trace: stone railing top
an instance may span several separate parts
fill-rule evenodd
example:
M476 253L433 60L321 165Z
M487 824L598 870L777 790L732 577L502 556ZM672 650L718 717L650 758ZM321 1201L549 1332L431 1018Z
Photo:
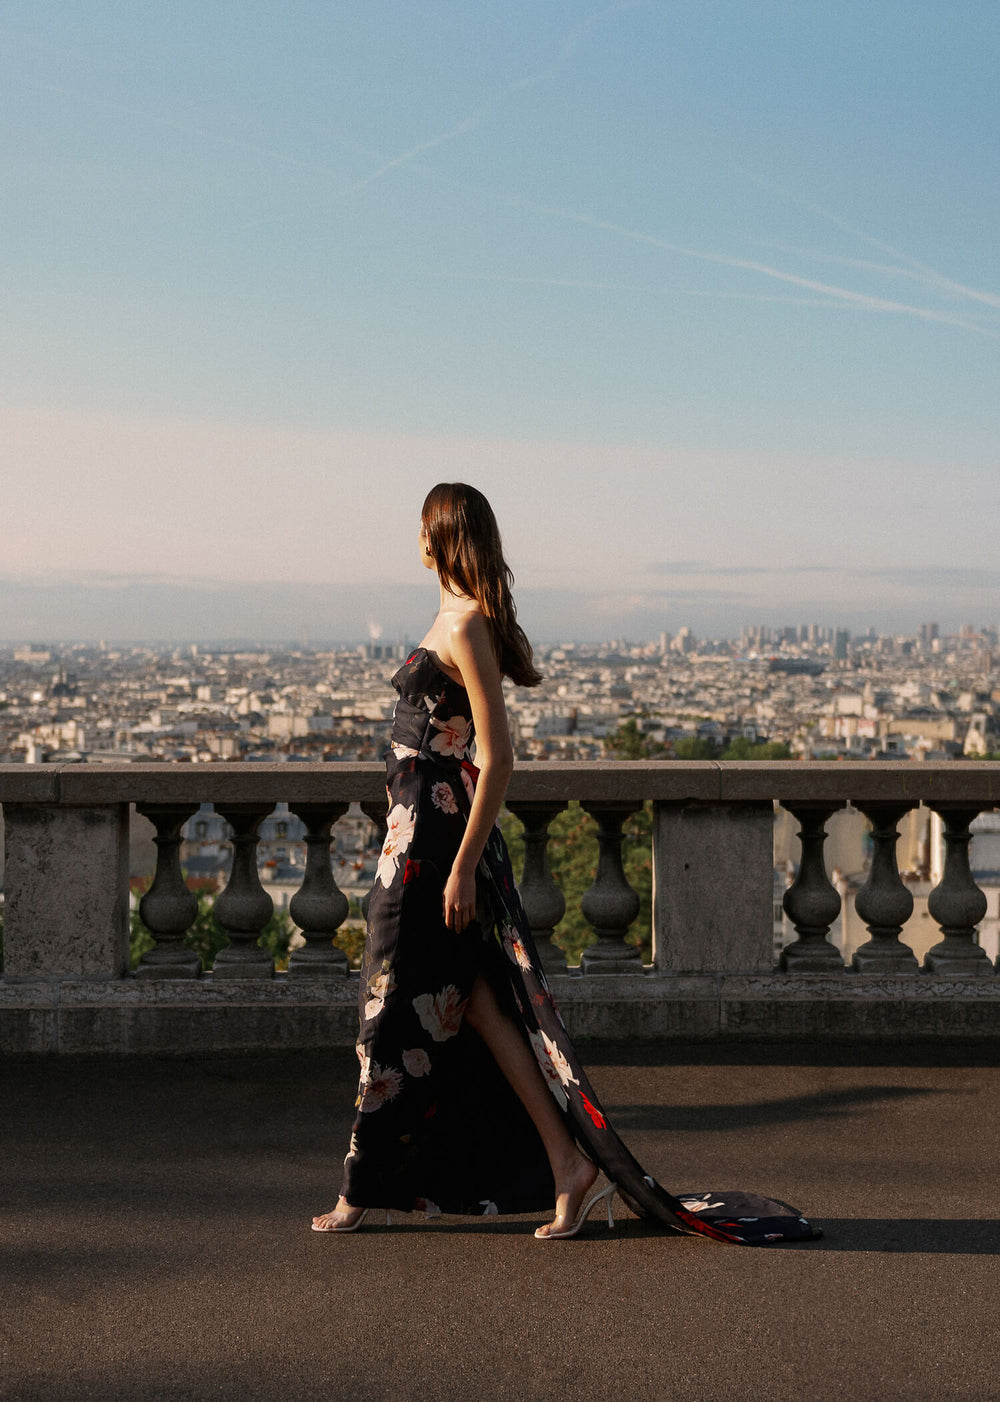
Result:
M515 766L507 797L510 802L555 801L611 802L644 799L714 802L825 802L950 803L991 807L1000 803L1000 762L924 762L902 761L806 762L791 760L762 762L676 761L521 762ZM78 763L40 765L0 765L0 802L80 806L130 802L153 803L239 803L377 801L384 795L384 769L381 763L254 763L236 762L190 763L163 762L146 764Z

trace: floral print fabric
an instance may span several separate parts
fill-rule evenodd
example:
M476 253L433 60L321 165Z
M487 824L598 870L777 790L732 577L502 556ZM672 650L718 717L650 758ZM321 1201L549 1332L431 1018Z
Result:
M344 1171L343 1194L351 1205L484 1215L552 1210L555 1188L539 1136L515 1094L462 1014L475 978L480 973L488 980L502 1008L522 1030L573 1135L634 1211L672 1231L749 1244L811 1237L815 1232L794 1208L773 1200L736 1192L668 1194L634 1159L608 1122L559 1016L535 950L499 829L493 829L480 865L480 920L457 935L443 921L442 893L474 795L477 771L468 756L474 737L466 690L443 672L430 652L418 647L392 680L397 693L392 742L387 754L388 829L372 892L360 989L359 1084L356 1119Z

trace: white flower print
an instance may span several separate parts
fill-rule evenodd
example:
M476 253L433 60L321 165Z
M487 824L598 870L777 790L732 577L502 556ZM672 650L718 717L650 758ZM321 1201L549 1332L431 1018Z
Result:
M403 745L396 742L391 742L391 748L395 756L400 759L415 758L419 756L419 750L412 747Z
M470 804L473 802L475 794L475 784L470 774L463 768L460 772L463 785Z
M418 1078L427 1074L431 1069L431 1061L426 1051L420 1048L405 1050L402 1054L402 1058L404 1069L411 1077Z
M459 811L454 792L450 785L444 781L439 781L431 786L431 800L435 807L446 814L454 814Z
M345 1159L345 1163L358 1152L359 1146L356 1132L352 1131L349 1144L349 1149Z
M688 1198L684 1199L680 1199L681 1205L693 1213L709 1209L715 1209L723 1207L725 1205L722 1201L714 1202L707 1201L711 1194L706 1194L700 1199Z
M529 1038L540 1068L552 1093L561 1107L565 1109L568 1103L565 1087L570 1084L579 1085L578 1079L573 1076L568 1062L555 1043L542 1031L529 1033Z
M369 1113L377 1110L384 1104L396 1098L400 1091L402 1083L402 1074L398 1069L390 1067L380 1068L377 1063L371 1062L368 1077L362 1087L359 1103L360 1113Z
M381 971L368 985L368 998L365 1004L364 1015L366 1019L372 1019L376 1017L382 1012L386 997L397 987L390 966L384 962Z
M388 887L395 876L400 858L407 850L412 842L415 825L415 807L397 803L390 811L387 818L387 833L377 867L376 878L384 887Z
M480 1200L480 1204L483 1208L483 1215L499 1215L499 1210L497 1204L492 1200Z
M446 756L453 755L460 759L465 755L471 731L471 721L460 715L455 715L445 721L432 716L431 724L441 732L430 740L430 749Z
M532 966L530 956L523 942L520 938L517 931L511 926L505 924L502 928L502 937L504 946L509 958L524 970L530 970Z
M456 985L446 985L438 994L423 993L411 1001L422 1025L435 1042L444 1042L460 1031L465 1002Z
M417 1210L423 1210L427 1218L432 1218L442 1215L442 1210L437 1204L430 1200L422 1198L415 1198L414 1205Z

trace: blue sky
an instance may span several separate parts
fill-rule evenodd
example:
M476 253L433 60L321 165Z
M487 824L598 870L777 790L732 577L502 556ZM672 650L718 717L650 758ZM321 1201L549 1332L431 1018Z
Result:
M1000 272L997 66L1000 12L993 0L583 4L549 0L475 7L464 3L121 3L6 0L0 11L3 158L0 426L5 444L0 542L0 636L360 636L373 618L389 632L420 632L435 602L413 547L423 493L439 478L473 480L494 500L518 581L522 617L537 638L643 636L682 625L717 634L747 622L824 621L893 629L998 621Z

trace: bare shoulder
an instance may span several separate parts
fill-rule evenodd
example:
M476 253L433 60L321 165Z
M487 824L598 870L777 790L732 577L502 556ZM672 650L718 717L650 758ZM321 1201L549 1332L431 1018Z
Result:
M449 646L451 654L467 682L470 671L485 679L499 673L493 645L492 632L488 620L477 610L471 610L457 615L449 630Z
M449 642L461 650L478 649L483 646L492 647L492 641L489 623L479 609L460 612L456 615L449 629Z

